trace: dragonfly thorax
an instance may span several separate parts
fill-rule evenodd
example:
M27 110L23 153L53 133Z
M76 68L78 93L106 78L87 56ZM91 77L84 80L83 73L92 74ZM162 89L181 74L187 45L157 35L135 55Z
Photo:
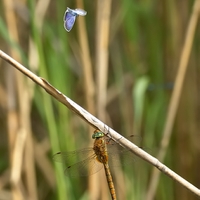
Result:
M105 143L104 137L98 137L100 138L96 138L95 140L93 149L96 155L96 159L100 162L103 163L107 163L108 161L108 155L107 151L106 142Z

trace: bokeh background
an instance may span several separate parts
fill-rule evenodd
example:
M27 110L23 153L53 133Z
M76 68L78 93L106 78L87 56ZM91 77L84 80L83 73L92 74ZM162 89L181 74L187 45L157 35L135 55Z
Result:
M192 43L192 48L184 46L191 17L198 5L199 0L175 1L165 0L161 1L137 0L95 0L0 0L0 49L8 54L39 76L44 78L63 93L121 134L127 137L133 134L141 137L140 144L145 149L155 156L161 151L161 144L167 123L171 122L173 128L168 131L170 140L166 142L165 156L163 162L170 168L197 187L200 187L200 161L199 157L200 149L200 122L200 99L199 90L200 36L199 21L194 28L194 39L192 33L187 34ZM91 146L93 142L91 138L93 128L60 103L51 97L42 89L6 62L0 59L0 200L65 200L110 199L103 170L92 176L71 178L64 175L64 168L61 164L53 162L52 155L59 151L70 151ZM127 165L112 169L118 197L120 199L188 200L197 199L195 195L162 173L153 191L151 187L154 177L152 173L153 167L138 158L135 165ZM67 33L63 26L63 16L67 7L84 9L89 13L84 17L78 17L72 31ZM170 101L175 87L175 82L181 73L178 69L183 65L188 67L179 88L180 98L174 98L179 108L175 110L175 118L169 116ZM181 57L183 50L189 54L189 61L185 53L181 64ZM198 19L199 12L195 12Z

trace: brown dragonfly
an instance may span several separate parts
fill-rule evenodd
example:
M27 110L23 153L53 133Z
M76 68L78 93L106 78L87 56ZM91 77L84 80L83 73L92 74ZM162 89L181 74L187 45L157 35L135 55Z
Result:
M116 200L116 195L113 180L110 171L109 164L111 164L111 166L115 166L121 163L121 162L120 158L122 154L127 155L125 156L126 158L128 154L129 159L128 159L132 164L133 158L133 154L129 151L126 150L122 147L121 147L115 142L104 135L104 133L97 129L92 136L93 139L95 139L93 148L85 148L83 149L70 152L60 152L56 153L53 157L54 160L58 162L62 162L65 166L66 167L65 171L65 175L70 176L76 176L78 175L83 176L87 176L95 173L103 168L104 168L108 185L112 199L112 200Z

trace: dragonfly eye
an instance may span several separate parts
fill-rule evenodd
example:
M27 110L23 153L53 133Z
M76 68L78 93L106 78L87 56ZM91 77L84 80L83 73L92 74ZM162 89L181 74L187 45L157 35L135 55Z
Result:
M104 133L97 129L98 130L95 130L93 135L92 136L93 140L94 139L101 137L104 137Z

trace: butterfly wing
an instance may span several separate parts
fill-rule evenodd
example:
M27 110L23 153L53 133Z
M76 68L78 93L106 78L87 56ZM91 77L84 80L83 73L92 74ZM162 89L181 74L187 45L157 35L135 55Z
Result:
M68 9L65 13L64 18L64 28L67 29L65 30L69 32L72 28L75 22L77 15L75 13L71 12L69 12Z
M75 9L74 11L77 15L84 16L88 13L84 10L82 9Z

